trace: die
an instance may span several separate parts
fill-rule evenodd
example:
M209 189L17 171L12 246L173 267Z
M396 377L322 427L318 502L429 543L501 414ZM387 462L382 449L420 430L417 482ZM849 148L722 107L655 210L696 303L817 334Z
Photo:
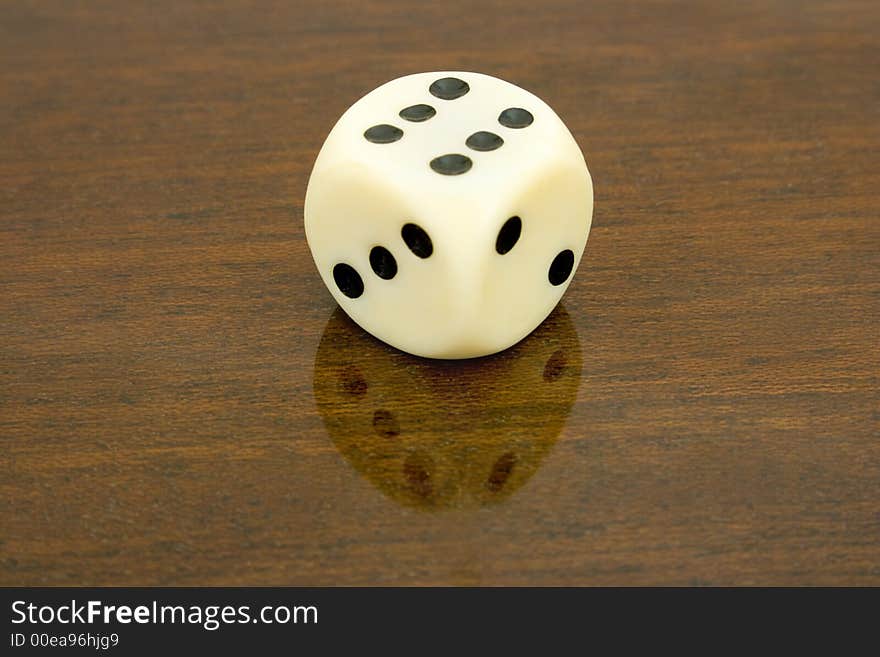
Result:
M522 340L546 318L564 294L582 257L592 218L593 184L582 153L565 124L546 103L524 89L485 74L452 71L407 75L384 84L354 103L335 124L319 152L308 183L304 206L306 238L321 278L342 309L365 330L394 347L418 356L446 359L471 358L499 352Z

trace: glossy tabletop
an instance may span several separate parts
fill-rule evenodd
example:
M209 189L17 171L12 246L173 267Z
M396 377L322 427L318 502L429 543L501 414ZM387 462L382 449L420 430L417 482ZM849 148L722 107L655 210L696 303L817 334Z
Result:
M16 2L0 6L0 585L451 584L880 584L880 112L880 5L873 1L622 2L186 2ZM303 232L303 197L312 163L329 129L350 103L384 81L408 73L442 69L483 71L526 87L555 107L585 152L595 185L595 218L583 262L561 304L535 333L506 353L474 361L435 362L404 355L365 334L336 308L312 263Z

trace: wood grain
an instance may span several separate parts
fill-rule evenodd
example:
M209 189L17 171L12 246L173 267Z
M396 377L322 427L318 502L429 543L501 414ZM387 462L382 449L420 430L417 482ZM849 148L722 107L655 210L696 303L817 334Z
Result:
M621 2L195 2L9 2L0 11L0 584L880 584L880 404L878 398L880 295L880 5L873 1ZM303 235L302 201L310 167L327 132L347 105L382 82L412 71L473 69L506 78L540 95L562 115L586 154L597 190L595 220L585 259L561 306L543 328L513 351L476 363L430 364L398 354L364 335L338 312L315 272Z

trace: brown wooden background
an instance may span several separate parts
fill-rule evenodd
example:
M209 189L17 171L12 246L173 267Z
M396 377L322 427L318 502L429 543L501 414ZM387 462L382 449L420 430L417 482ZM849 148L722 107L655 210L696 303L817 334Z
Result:
M0 584L880 584L880 405L878 399L880 292L880 6L875 0L827 2L408 2L177 2L9 2L0 10ZM382 82L405 73L440 69L476 70L506 78L544 97L566 121L585 153L596 185L596 211L585 259L560 308L537 333L511 352L476 363L427 363L398 354L365 336L337 312L313 267L303 235L302 200L311 164L329 128L351 102Z

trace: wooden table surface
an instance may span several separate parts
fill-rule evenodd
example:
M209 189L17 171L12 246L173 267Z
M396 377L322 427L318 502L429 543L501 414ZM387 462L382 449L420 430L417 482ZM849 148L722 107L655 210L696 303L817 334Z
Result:
M880 215L880 3L868 1L632 2L197 2L8 2L0 12L0 585L443 584L880 584ZM303 197L312 163L330 127L351 102L384 81L413 71L476 70L503 77L540 95L559 112L585 152L597 192L594 222L583 263L560 306L532 337L500 356L468 362L431 362L400 354L364 334L338 311L314 268L303 233Z

